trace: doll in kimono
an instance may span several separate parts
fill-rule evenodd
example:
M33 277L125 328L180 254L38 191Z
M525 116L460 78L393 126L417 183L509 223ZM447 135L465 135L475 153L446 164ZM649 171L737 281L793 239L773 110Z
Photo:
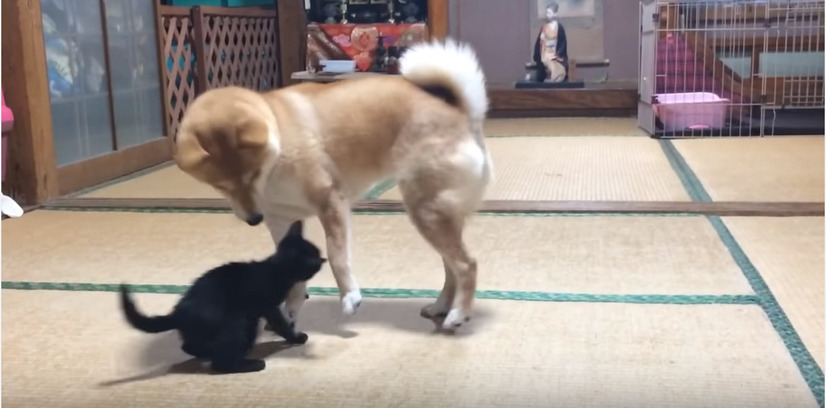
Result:
M567 43L564 27L559 22L556 17L559 9L558 3L551 1L546 8L545 15L546 22L542 27L537 37L534 47L533 60L537 67L536 79L541 82L562 82L567 80L568 76L568 66Z

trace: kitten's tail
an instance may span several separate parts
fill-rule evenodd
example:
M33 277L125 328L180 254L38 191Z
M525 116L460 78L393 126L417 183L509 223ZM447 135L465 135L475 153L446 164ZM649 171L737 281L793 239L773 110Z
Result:
M136 329L149 333L159 333L171 330L176 329L177 325L172 315L150 317L145 315L138 311L136 306L132 299L129 291L127 285L121 285L120 289L121 295L121 304L126 320Z

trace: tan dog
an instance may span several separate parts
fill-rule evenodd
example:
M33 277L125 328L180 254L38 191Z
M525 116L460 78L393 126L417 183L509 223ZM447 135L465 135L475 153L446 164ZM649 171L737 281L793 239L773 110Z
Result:
M212 186L227 198L236 216L254 226L264 221L277 245L292 222L318 215L325 232L328 257L340 292L343 313L354 314L361 301L361 291L350 269L350 206L379 181L392 176L397 180L407 212L420 233L442 255L445 271L445 284L436 302L421 309L424 317L441 320L442 328L453 329L469 320L475 296L477 264L464 245L462 234L467 218L475 212L491 177L492 167L481 130L488 106L485 79L472 48L452 42L421 44L408 50L400 61L402 76L374 76L328 84L300 84L265 93L234 87L213 89L199 96L188 108L176 139L176 162L183 171ZM284 305L293 320L303 303L306 287L297 287Z

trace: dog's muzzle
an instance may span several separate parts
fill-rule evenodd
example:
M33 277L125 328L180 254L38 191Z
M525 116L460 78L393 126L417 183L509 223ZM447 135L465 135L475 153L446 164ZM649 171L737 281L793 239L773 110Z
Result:
M251 215L246 219L246 223L250 226L256 226L260 224L263 220L264 216L261 214L256 213Z

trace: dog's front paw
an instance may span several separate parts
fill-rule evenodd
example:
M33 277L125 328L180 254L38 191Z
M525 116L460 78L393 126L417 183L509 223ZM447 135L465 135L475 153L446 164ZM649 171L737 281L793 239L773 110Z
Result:
M460 327L465 323L470 322L470 315L466 313L462 310L458 308L454 308L449 311L442 324L442 328L446 330L454 330Z
M342 311L345 315L350 316L354 315L360 305L362 300L362 296L360 290L356 289L345 294L341 299Z

